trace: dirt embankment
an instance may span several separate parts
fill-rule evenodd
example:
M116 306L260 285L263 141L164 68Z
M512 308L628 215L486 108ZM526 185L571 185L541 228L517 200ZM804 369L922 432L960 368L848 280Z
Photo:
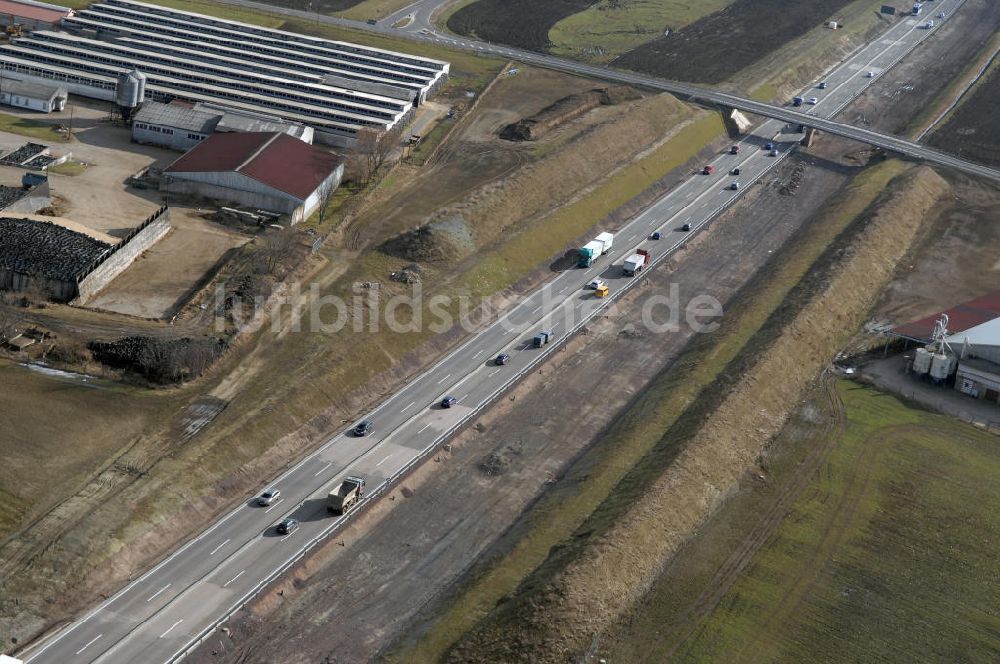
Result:
M611 105L638 98L637 92L621 85L613 88L602 88L563 97L532 116L507 125L499 133L500 138L513 141L531 141L538 140L559 126L599 106Z
M801 308L768 347L759 349L760 360L751 366L663 475L613 525L584 546L580 555L564 566L550 562L524 587L529 589L507 602L451 652L449 662L567 662L586 651L594 639L645 592L678 547L723 500L744 472L752 467L765 444L782 426L804 389L850 332L858 326L917 236L923 220L949 192L948 184L927 167L914 170L872 207L864 229L848 246L824 257L833 264Z
M614 106L591 109L586 119L596 122L591 130L565 144L551 147L551 152L541 159L517 170L514 174L479 187L460 202L440 208L424 224L432 224L449 219L464 219L472 229L477 247L482 247L519 226L586 193L588 188L604 181L613 170L631 162L638 155L672 135L691 118L692 110L670 95L658 95Z

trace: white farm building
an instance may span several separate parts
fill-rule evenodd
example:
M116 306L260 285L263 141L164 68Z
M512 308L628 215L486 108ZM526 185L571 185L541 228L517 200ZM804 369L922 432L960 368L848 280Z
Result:
M54 111L62 111L65 107L68 97L67 90L61 86L30 82L12 79L2 79L0 83L0 103L11 106L47 113Z

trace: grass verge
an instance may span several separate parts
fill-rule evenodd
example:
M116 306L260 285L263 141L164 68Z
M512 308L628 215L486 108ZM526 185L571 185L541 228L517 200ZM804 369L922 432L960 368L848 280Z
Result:
M63 175L72 176L80 175L86 170L88 166L78 161L73 160L69 160L58 165L48 168L46 172Z
M550 52L554 55L600 62L609 62L620 55L662 35L666 29L677 30L707 15L720 11L731 4L734 0L711 0L695 3L684 0L642 0L612 6L607 3L596 3L586 10L572 15L555 24L549 32L549 37L553 45Z
M671 592L666 587L692 588L684 567L678 567L676 584L662 580L662 593L612 661L728 661L757 662L848 661L990 661L1000 648L1000 622L994 610L998 591L992 543L1000 534L1000 490L992 480L1000 470L996 437L945 416L917 410L871 388L841 380L836 386L846 417L846 426L835 434L834 447L783 520L707 618L680 647L650 636L690 601ZM694 543L686 557L725 558L728 552L700 549L701 541ZM742 523L747 532L755 526L759 516ZM812 445L827 442L807 439L797 444ZM794 475L798 468L789 465L783 472ZM713 565L697 563L703 571Z
M55 132L52 124L28 118L23 118L5 113L0 113L0 131L12 133L32 138L49 141L56 141L62 139L61 135Z
M816 78L821 72L816 68L833 65L845 56L855 47L869 40L874 33L887 28L878 11L882 3L878 0L857 0L845 7L837 14L842 26L839 30L832 30L819 23L799 38L788 43L762 60L753 64L732 77L732 82L739 87L745 88L754 100L771 101L790 94Z
M683 128L674 137L640 160L628 166L576 201L543 218L539 225L546 229L546 233L524 232L498 249L485 255L469 275L468 281L473 293L478 297L489 295L511 285L521 276L565 247L567 243L584 233L598 221L645 190L667 173L688 161L705 146L725 133L721 117L716 113L706 113Z
M516 588L548 558L552 549L567 541L585 520L612 494L616 485L659 441L704 388L716 380L785 300L834 239L854 222L905 166L895 161L882 163L858 175L837 206L781 253L739 294L716 334L699 336L671 368L646 389L642 397L625 413L557 486L544 495L521 520L517 540L504 556L486 562L456 593L430 627L415 643L402 645L391 657L393 662L438 661L446 651Z
M344 18L362 21L373 19L378 20L382 19L412 4L414 0L365 0L350 8L336 13L336 15Z

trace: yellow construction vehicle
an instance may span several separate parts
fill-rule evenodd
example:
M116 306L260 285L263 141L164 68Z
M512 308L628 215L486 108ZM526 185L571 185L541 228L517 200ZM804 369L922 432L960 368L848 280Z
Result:
M22 28L21 24L16 24L12 22L6 26L5 30L7 37L22 37Z
M609 289L606 284L602 284L595 289L595 293L598 298L603 298L609 296Z

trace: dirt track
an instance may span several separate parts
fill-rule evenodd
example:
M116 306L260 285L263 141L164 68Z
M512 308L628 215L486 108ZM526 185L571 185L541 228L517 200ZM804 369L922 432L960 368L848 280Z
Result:
M714 224L711 231L697 241L698 251L684 252L673 271L658 269L617 318L596 324L588 335L573 342L566 352L516 391L513 399L497 404L481 421L484 430L469 429L437 463L429 462L433 482L412 481L391 502L376 528L363 523L344 534L345 549L336 542L328 548L329 564L309 564L313 577L306 582L299 573L281 588L283 595L262 603L276 612L263 622L254 611L233 622L234 638L230 642L213 639L190 658L194 662L237 662L249 652L251 660L277 658L290 662L367 661L414 621L431 616L442 588L457 578L507 530L539 491L592 440L580 431L596 432L636 393L640 385L670 363L687 338L687 334L628 336L620 333L631 322L636 324L643 297L666 290L671 282L681 284L682 300L702 291L726 300L768 256L813 214L848 177L839 168L807 168L795 196L781 195L781 182L790 179L798 164L791 159L776 176ZM490 451L502 451L512 460L508 472L499 478L484 477L477 465ZM746 257L738 263L727 259L737 250ZM602 376L595 393L594 375Z

